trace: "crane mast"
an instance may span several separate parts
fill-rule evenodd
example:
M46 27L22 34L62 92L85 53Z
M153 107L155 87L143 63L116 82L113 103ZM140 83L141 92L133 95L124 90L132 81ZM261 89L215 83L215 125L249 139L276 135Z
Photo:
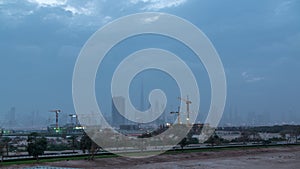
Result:
M187 112L187 119L186 117L188 127L190 124L190 107L189 107L192 102L190 101L188 96L187 95L187 99L186 99L179 97L177 98L180 100L186 103L186 107L187 111L186 114Z
M58 109L55 110L50 110L50 112L54 112L56 116L56 130L58 130L58 114L62 111Z
M178 124L181 124L180 117L180 107L178 107L178 111L176 112L170 112L170 114L177 114L177 118L178 122L177 120Z

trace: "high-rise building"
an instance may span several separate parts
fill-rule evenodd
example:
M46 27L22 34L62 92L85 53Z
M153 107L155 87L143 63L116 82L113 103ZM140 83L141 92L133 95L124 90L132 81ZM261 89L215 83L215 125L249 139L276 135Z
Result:
M16 112L16 108L14 107L13 106L7 114L6 121L4 125L6 128L11 129L18 127L19 127L19 126L16 119L16 114L15 116Z
M145 100L144 95L144 87L143 80L142 78L141 87L141 94L140 98L141 96L140 101L140 111L144 111L145 108L144 105L145 102L143 101Z
M122 112L125 113L125 98L120 96L116 97L113 97L112 100L112 116L111 116L112 118L111 123L112 121L112 126L116 127L120 127L118 126L126 124L126 118L121 115Z

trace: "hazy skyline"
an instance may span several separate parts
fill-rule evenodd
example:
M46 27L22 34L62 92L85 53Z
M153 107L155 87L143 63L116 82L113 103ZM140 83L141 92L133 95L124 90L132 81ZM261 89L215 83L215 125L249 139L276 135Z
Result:
M40 118L37 124L41 124L55 118L49 110L58 108L63 110L64 121L69 120L67 115L74 113L72 98L72 75L75 63L80 50L89 37L103 25L120 17L138 12L154 11L170 13L186 19L202 30L212 42L217 50L224 65L227 78L228 92L226 109L221 124L231 123L236 125L247 124L265 124L300 123L300 106L299 102L300 94L300 81L298 73L300 69L300 1L295 0L283 1L279 0L245 1L230 0L226 1L198 0L177 0L173 1L161 0L100 1L96 0L83 1L69 0L26 0L22 1L12 0L0 0L0 58L1 97L0 108L0 126L4 127L9 112L12 107L16 108L15 116L20 126L33 124L31 116L37 112L35 116ZM104 105L103 110L109 114L111 110L111 98L106 97L106 92L110 92L109 85L109 78L117 64L125 55L146 47L158 47L172 51L184 59L197 75L201 93L200 120L204 119L210 100L210 89L206 73L201 63L195 62L193 55L186 47L168 38L148 35L144 37L133 37L119 44L108 55L102 66L106 71L97 73L96 86L98 102ZM144 84L144 96L148 98L148 93L151 89L159 87L166 91L169 101L166 111L175 111L179 103L178 98L178 89L173 79L160 72L151 71L140 74L132 83L132 89L131 93L133 102L138 109L140 105L141 78ZM144 41L148 43L140 43Z

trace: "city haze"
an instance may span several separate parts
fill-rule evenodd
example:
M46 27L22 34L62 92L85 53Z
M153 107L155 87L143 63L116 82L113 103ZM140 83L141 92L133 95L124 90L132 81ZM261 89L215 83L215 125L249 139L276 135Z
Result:
M121 1L117 3L113 1L45 1L39 0L15 1L0 0L0 59L1 96L0 109L0 127L23 128L45 128L48 124L55 124L55 115L49 110L56 109L61 109L60 124L70 122L69 114L75 113L72 98L72 78L74 66L78 55L81 49L90 36L101 27L117 18L130 14L152 11L164 12L176 15L189 21L201 29L213 43L222 60L227 78L228 91L226 107L220 126L256 125L300 124L300 107L299 100L300 96L298 72L300 72L300 21L300 2L295 0L287 1L272 0L256 1L213 1L205 0L201 1L193 0L163 1ZM169 50L181 57L193 70L196 76L201 96L200 113L198 121L203 122L208 111L210 100L210 86L208 77L202 64L195 59L195 55L185 46L175 40L160 36L148 35L130 38L119 44L109 53L98 71L96 82L96 93L99 104L103 106L103 110L109 118L112 111L112 98L105 96L110 96L109 82L114 69L125 56L137 50L147 47L155 47ZM148 107L148 94L154 88L164 89L167 94L168 102L165 112L176 111L180 102L177 98L179 93L177 86L172 78L161 72L151 70L139 74L132 83L131 90L132 103L139 109L144 109ZM169 115L170 121L175 119ZM106 71L101 73L101 67Z

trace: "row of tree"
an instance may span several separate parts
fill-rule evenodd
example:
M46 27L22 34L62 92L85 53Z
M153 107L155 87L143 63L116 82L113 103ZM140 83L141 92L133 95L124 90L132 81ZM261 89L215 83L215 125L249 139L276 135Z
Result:
M78 136L72 135L69 139L70 146L61 146L57 144L48 142L47 138L38 133L34 132L30 134L29 133L27 140L27 145L26 149L28 153L29 156L33 156L36 160L39 160L39 156L44 155L45 151L48 150L65 150L71 147L72 147L74 153L76 148L77 149L81 149L84 153L88 152L89 153L88 160L93 160L95 155L101 148L94 142L85 134L82 135L80 141L77 141ZM5 156L9 156L10 144L12 140L12 139L8 137L3 137L0 133L0 151L1 161L3 161L3 157Z

